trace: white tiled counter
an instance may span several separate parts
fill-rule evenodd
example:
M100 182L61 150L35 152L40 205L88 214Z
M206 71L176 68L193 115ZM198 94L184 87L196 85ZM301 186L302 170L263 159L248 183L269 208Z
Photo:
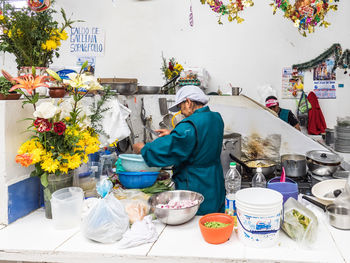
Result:
M348 242L350 238L350 231L341 231L328 226L321 218L318 233L318 239L312 248L302 248L281 232L279 244L274 247L266 249L257 249L244 246L238 239L235 231L228 242L218 245L212 245L205 242L201 235L198 224L198 216L189 222L179 226L167 226L156 221L156 227L160 237L155 242L128 249L119 249L117 244L102 244L88 240L82 234L78 228L70 230L54 230L51 220L45 218L44 209L40 209L0 230L0 260L43 262L102 262L157 262L161 263L198 262L265 262L329 262L333 263L350 262L350 254Z

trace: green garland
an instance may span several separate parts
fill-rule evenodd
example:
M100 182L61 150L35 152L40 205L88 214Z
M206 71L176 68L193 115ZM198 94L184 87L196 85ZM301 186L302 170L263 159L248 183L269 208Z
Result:
M335 61L334 66L332 69L332 74L336 69L338 67L344 69L345 69L349 68L350 64L350 50L348 49L347 49L343 52L340 44L336 43L337 44L334 44L328 49L317 57L307 62L299 64L296 64L292 65L292 69L297 69L298 71L302 71L314 68L316 67L327 59L333 55L335 56Z

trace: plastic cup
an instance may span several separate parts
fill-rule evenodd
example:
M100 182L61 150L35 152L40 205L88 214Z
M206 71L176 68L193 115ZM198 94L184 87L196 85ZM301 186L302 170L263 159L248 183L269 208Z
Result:
M79 226L81 219L81 213L84 196L83 190L79 187L68 187L56 191L52 194L51 203L53 224L56 229L66 229L73 228Z
M289 178L286 177L286 181L284 182L280 182L280 177L275 177L268 181L267 186L267 188L280 192L283 196L283 203L285 203L289 197L293 197L294 199L298 200L298 192L299 194L298 188L298 184L294 181Z

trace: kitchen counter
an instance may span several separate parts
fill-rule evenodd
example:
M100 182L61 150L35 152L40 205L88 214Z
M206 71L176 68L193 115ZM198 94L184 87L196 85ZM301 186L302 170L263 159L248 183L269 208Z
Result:
M24 218L20 219L8 226L0 229L0 260L44 262L158 262L200 262L296 262L350 262L350 253L348 243L350 236L350 231L341 231L333 228L326 223L324 217L319 212L320 220L318 238L312 248L303 248L289 238L282 232L278 243L275 247L263 249L250 248L245 246L239 241L235 231L228 242L218 245L212 245L205 242L201 235L198 225L199 215L188 223L178 226L167 226L155 220L156 227L159 234L158 240L153 243L145 244L134 248L124 249L119 249L117 243L111 244L101 244L86 239L78 228L69 230L54 230L51 220L45 218L43 209L38 209Z

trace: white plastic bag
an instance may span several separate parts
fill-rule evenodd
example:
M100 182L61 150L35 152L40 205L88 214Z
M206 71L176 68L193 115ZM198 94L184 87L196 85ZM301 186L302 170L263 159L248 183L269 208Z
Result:
M317 234L318 222L317 218L312 211L307 208L293 198L289 198L284 205L284 216L283 221L282 228L287 235L294 240L303 245L309 246L316 240Z
M142 221L136 221L131 227L123 236L122 241L121 239L118 243L118 247L121 248L126 248L138 246L142 244L154 242L157 238L158 236L155 225L152 222L152 218L149 214L148 216L144 217Z
M127 230L129 226L129 220L128 216L125 211L123 204L119 200L114 197L113 193L109 193L112 187L112 183L107 179L102 179L97 185L97 191L102 198L103 199L99 199L87 216L83 219L82 230L85 237L92 240L103 243L112 243L117 241L121 239L123 235Z

